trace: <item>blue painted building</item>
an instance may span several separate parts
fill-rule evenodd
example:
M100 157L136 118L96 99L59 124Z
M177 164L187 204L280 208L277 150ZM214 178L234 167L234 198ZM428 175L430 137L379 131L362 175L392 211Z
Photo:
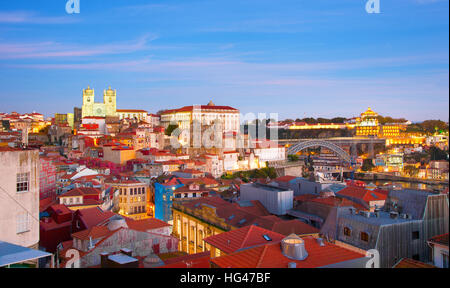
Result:
M180 187L185 186L177 179L172 179L166 183L155 183L155 218L163 221L168 222L172 220L172 211L171 211L173 199L173 194L174 190Z

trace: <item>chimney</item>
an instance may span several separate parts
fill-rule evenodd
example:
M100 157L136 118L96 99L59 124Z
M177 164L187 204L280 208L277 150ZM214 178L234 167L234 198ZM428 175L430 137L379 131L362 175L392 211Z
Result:
M92 240L92 236L89 236L89 245L88 250L90 250L95 247L93 244Z
M108 265L107 264L108 260L107 262L108 253L106 252L104 252L100 254L101 260L101 268L107 268Z
M131 250L127 248L122 248L120 251L121 253L126 255L132 257L132 250Z

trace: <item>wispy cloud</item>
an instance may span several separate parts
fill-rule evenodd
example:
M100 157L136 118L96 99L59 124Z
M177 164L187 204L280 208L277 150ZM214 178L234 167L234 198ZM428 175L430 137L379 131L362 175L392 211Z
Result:
M80 18L71 17L70 15L54 17L48 16L42 16L35 12L29 11L0 11L0 23L13 24L66 24L78 22L80 21Z
M450 0L415 0L413 1L419 4L431 4L441 2L447 2Z
M100 45L95 46L95 45L85 45L73 45L54 42L24 43L0 43L0 59L18 59L41 58L81 57L84 56L93 56L111 54L125 54L149 49L148 42L155 40L157 36L148 34L136 40L128 42Z

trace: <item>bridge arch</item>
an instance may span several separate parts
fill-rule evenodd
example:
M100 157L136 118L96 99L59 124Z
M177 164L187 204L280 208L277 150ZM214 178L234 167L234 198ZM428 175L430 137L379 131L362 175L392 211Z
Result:
M288 154L295 154L298 152L311 147L321 146L333 151L334 152L342 159L346 162L350 164L352 163L352 158L347 152L337 145L326 141L320 140L309 140L307 141L302 141L296 144L295 144L288 148Z

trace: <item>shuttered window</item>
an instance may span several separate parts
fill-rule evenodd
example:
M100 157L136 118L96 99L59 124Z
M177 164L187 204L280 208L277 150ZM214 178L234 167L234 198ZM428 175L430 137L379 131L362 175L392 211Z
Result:
M29 216L28 212L21 212L23 213L19 213L16 217L16 232L17 234L26 232L30 230Z

